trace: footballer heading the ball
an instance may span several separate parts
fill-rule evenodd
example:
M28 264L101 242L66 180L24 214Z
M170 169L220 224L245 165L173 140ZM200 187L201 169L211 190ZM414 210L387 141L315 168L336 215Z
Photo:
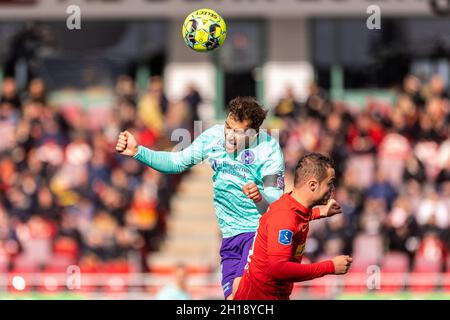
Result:
M219 47L224 43L226 36L226 25L224 19L219 14L212 10L207 8L194 11L187 16L183 24L182 33L183 38L187 46L196 51L203 52L211 51Z

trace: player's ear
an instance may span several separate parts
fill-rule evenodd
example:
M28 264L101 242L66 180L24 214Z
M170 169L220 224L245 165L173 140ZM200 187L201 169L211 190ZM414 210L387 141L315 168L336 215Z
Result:
M311 192L315 192L317 190L318 186L318 182L314 179L310 179L308 182L308 186Z

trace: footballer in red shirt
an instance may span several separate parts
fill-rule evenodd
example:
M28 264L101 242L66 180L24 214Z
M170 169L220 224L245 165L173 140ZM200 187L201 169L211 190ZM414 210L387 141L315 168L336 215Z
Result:
M306 281L329 274L343 274L347 272L352 261L351 256L338 256L333 259L310 264L301 264L309 227L309 221L323 217L328 217L342 212L340 205L331 196L334 188L335 176L332 159L317 153L312 153L302 157L296 167L294 182L294 190L273 203L261 218L260 222L244 273L234 298L236 300L288 300L292 291L294 282ZM323 206L320 210L318 206Z

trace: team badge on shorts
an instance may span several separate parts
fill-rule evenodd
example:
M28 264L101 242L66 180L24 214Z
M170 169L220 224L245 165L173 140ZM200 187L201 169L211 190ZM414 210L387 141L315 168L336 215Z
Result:
M249 150L246 150L242 152L241 157L242 162L246 164L250 164L254 162L255 158L255 156L253 152Z
M292 231L287 229L284 229L279 231L279 237L278 242L281 244L286 245L290 245L292 242L293 233Z

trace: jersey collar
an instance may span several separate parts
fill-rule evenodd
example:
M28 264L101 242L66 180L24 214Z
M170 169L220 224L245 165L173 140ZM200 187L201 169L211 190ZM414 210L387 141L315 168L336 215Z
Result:
M309 210L299 202L291 196L292 192L292 191L286 194L287 199L291 202L292 207L296 212L297 213L303 216L306 216L309 220L309 218L311 214L311 210Z

